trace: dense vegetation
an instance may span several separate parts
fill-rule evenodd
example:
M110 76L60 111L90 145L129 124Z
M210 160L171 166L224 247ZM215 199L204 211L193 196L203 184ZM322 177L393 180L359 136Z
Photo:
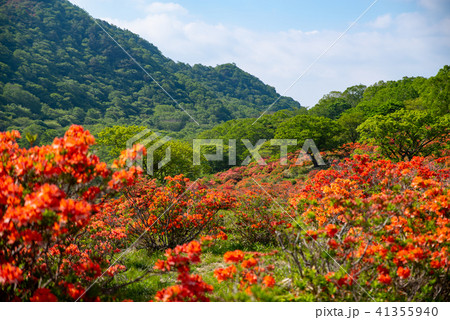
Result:
M72 126L63 138L55 140L52 145L27 149L20 148L15 142L19 132L1 133L0 138L1 165L0 206L0 299L4 301L110 300L203 301L439 301L449 300L448 252L450 229L450 177L448 148L445 157L415 157L411 160L396 162L384 159L375 147L359 144L346 145L337 153L322 154L334 164L328 170L311 170L310 162L296 163L297 155L289 154L287 166L273 160L264 167L252 162L249 166L237 167L204 179L193 181L180 175L166 178L163 184L142 176L139 168L122 169L128 159L133 159L143 150L141 145L123 152L110 170L88 151L94 137L78 126Z
M313 139L320 151L334 150L346 143L360 141L377 141L382 147L382 152L391 158L398 160L410 159L416 155L438 154L442 148L442 144L436 144L437 140L444 144L448 143L447 133L449 133L450 67L445 65L437 75L428 79L420 77L414 78L406 78L396 81L380 81L369 87L358 85L347 88L344 92L333 91L326 95L313 107L307 110L301 109L292 111L282 110L270 115L265 115L259 119L239 119L226 122L199 134L201 138L218 139L237 139L238 165L250 154L239 140L248 139L254 144L260 139L297 139L297 145L290 148L290 152L301 148L306 139ZM279 149L271 150L268 142L260 148L262 154L269 156L277 153ZM225 160L222 164L215 164L215 169L220 170L228 167ZM225 142L225 150L229 146Z
M118 124L130 124L143 125L159 130L178 131L183 130L185 135L231 119L256 116L265 109L279 96L274 89L232 64L210 67L177 63L163 56L156 47L131 32L117 28L103 21L97 21L159 84L148 77L84 11L66 1L59 0L45 1L28 0L24 1L1 1L0 14L0 130L14 129L39 135L37 143L50 143L56 135L62 135L69 125L74 123L91 127ZM288 109L299 108L300 104L289 98L282 97L274 109ZM200 125L196 124L182 109L186 110ZM168 95L178 101L178 106Z

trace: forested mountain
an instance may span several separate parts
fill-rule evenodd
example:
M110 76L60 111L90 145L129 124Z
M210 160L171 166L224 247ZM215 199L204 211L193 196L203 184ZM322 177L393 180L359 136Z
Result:
M254 117L264 110L279 96L274 89L232 64L210 67L177 63L166 57L153 45L134 34L99 20L98 22L124 49L130 53L161 86L163 90L106 34L86 12L64 0L10 0L1 2L0 12L0 131L14 129L39 134L40 143L47 142L71 124L82 124L92 128L118 124L138 124L160 130L191 132L210 127L224 121L246 117ZM300 104L292 99L283 97L271 111L300 108ZM195 124L180 106L188 111L201 126ZM163 91L165 90L178 102L179 106Z

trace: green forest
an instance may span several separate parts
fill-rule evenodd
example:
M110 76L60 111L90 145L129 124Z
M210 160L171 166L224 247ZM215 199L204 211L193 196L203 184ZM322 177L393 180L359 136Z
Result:
M270 105L279 96L274 89L232 64L209 67L198 65L192 66L165 58L156 47L131 32L117 28L103 21L98 22L146 71L156 82L151 79L85 12L66 1L6 1L0 8L0 103L1 107L0 130L16 129L38 135L38 143L49 143L55 136L63 134L71 123L88 126L94 133L104 126L134 124L170 132L179 132L183 137L228 120L256 116ZM282 97L273 109L300 109L300 104L290 98ZM194 122L183 110L187 111L200 125Z

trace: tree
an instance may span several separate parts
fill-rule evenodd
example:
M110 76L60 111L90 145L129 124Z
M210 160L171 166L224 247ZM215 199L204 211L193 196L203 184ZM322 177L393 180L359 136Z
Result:
M441 69L435 77L432 77L427 80L422 89L421 96L422 94L422 99L425 105L429 105L431 109L435 110L441 114L446 114L450 113L450 66L446 65Z
M337 148L340 144L339 134L341 129L337 122L328 118L305 115L298 115L280 124L275 133L275 139L296 139L298 144L292 149L297 150L301 149L304 143L308 139L312 139L319 151L331 150ZM316 168L318 165L315 158L312 153L312 150L309 150L308 153Z
M359 134L357 130L358 126L364 122L367 118L364 113L355 109L350 109L343 113L337 121L342 129L341 137L343 142L355 142L359 140Z
M119 126L107 127L98 133L97 143L100 148L105 155L108 161L118 158L121 152L126 149L126 142L133 137L138 134L142 131L146 129L146 127L133 125L134 126Z
M282 120L273 119L278 112L273 115L264 115L257 123L255 118L232 120L216 126L213 129L202 132L199 136L199 138L208 139L223 139L223 143L224 147L223 151L223 161L215 161L209 163L213 171L217 172L228 168L230 163L229 155L230 145L230 140L235 142L236 154L236 160L235 164L240 165L246 157L250 154L242 139L248 139L253 146L261 139L265 139L267 140L273 138L275 129L274 128L276 123ZM204 153L208 154L215 153L216 151L214 146L206 146L202 148L202 154ZM234 163L234 158L230 160Z
M3 89L3 96L8 103L13 103L24 106L24 107L29 108L32 112L36 113L40 112L41 105L40 100L36 96L24 89L23 89L22 85L16 84L7 83Z
M297 139L297 144L296 149L300 149L307 138L308 139L313 139L320 151L331 150L339 146L339 141L337 136L340 130L340 128L336 121L323 117L319 117L306 115L298 115L280 124L275 133L275 139Z
M358 85L352 86L347 88L342 94L342 98L343 98L353 107L354 107L362 100L363 96L364 93L367 87L364 85L360 84Z
M347 88L343 93L339 91L332 91L322 97L316 105L309 110L309 113L312 115L326 117L331 119L335 119L339 118L342 113L349 109L356 107L363 97L366 86L361 84Z
M127 149L127 140L134 144L143 144L147 151L147 156L142 159L142 169L160 181L164 181L165 176L174 176L179 174L183 174L187 177L192 178L197 178L201 173L209 171L209 166L203 161L201 166L193 166L193 150L189 143L173 139L167 136L158 135L142 126L114 126L105 128L98 134L98 153L111 162L119 157L123 150ZM152 159L149 158L149 149L159 141L164 144L152 151ZM162 166L158 165L167 157L166 152L170 148L170 155L167 163ZM148 165L152 165L151 171L148 167ZM160 140L167 138L167 141Z
M322 98L316 106L310 109L310 114L317 116L326 117L332 119L337 119L342 113L351 108L351 105L342 98L333 98L326 100Z
M165 177L169 176L173 177L177 175L182 174L189 178L194 179L198 177L202 174L210 171L209 165L205 161L201 161L201 165L193 165L193 149L187 142L176 140L170 140L161 147L155 150L153 157L154 157L153 164L153 176L160 181L165 181ZM170 161L160 168L158 167L158 163L162 161L166 156L166 150L170 147ZM144 161L144 169L147 169L148 162ZM146 145L147 149L148 151L148 145ZM148 153L147 158L148 160Z
M361 134L361 140L370 141L379 146L383 154L391 159L401 161L405 159L409 160L415 156L426 156L437 153L444 148L448 148L448 135L450 132L450 115L438 116L429 111L415 110L404 110L404 109L388 115L371 117L358 127L357 131Z

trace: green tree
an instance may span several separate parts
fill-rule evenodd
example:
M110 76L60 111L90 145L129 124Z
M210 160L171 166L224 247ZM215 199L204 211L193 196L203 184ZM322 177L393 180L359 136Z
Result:
M377 115L386 115L397 111L404 108L405 106L404 102L401 102L393 100L389 100L376 104L371 101L362 101L355 109L363 113L367 117L371 117ZM412 101L414 100L409 100Z
M280 124L275 133L275 139L297 139L297 145L287 149L293 151L301 149L306 139L312 139L319 150L320 151L332 150L338 147L341 143L339 135L341 128L337 122L328 118L305 115L298 115ZM317 164L314 157L310 154L312 160L315 166L317 166Z
M448 135L450 132L450 115L438 116L429 111L417 110L404 110L404 109L388 115L371 117L358 127L358 131L361 135L362 141L369 141L379 146L384 155L394 160L401 161L405 159L409 160L415 156L427 156L433 154L437 154L444 148L448 148Z
M191 179L195 179L211 170L208 164L205 160L201 161L201 165L193 165L193 150L189 143L177 140L171 140L167 142L153 153L153 176L163 183L165 176L173 176L183 174ZM170 147L170 160L160 168L158 168L158 163L162 161L166 156L166 150ZM144 169L147 169L147 164L144 158Z
M364 122L367 118L364 113L356 109L349 109L341 115L337 122L340 126L342 130L341 133L341 138L342 142L354 142L358 141L360 136L357 130L358 126Z
M450 113L450 66L446 65L441 69L435 77L432 77L427 80L422 88L421 94L423 103L440 114L444 115Z
M351 108L351 105L342 98L332 98L325 100L321 99L317 105L310 109L310 114L321 117L326 117L332 119L337 119L342 113Z
M121 152L127 148L127 140L134 144L140 143L145 146L148 152L147 156L142 158L142 167L144 172L151 173L152 176L163 182L165 177L177 175L182 173L189 178L197 178L203 173L207 173L210 169L206 161L202 161L200 166L193 166L193 150L189 143L173 139L169 140L151 152L153 159L149 158L150 151L152 146L163 138L161 134L158 138L153 131L143 131L147 129L142 126L115 126L105 128L98 133L97 146L97 151L102 159L104 158L111 162L119 157ZM170 148L170 160L161 167L157 166L166 158L166 150ZM147 165L153 165L150 171Z
M223 139L223 161L218 161L210 162L211 169L215 172L223 170L229 167L230 159L229 160L230 140L235 140L236 155L235 164L240 165L250 153L242 140L247 138L253 146L261 139L265 139L267 140L273 138L275 130L274 124L280 121L278 118L273 115L266 115L256 122L255 123L256 118L232 120L216 126L213 129L202 132L199 136L199 138L208 139ZM202 153L209 154L215 153L216 151L214 146L206 146L202 148ZM232 160L234 163L234 158Z
M364 85L360 84L353 86L349 87L343 92L341 97L348 103L352 106L350 107L356 107L358 103L362 100L364 93L367 87Z
M41 108L40 100L36 96L24 89L22 85L16 84L7 83L3 89L3 96L8 103L18 104L30 109L33 113L39 113Z
M147 128L146 127L133 125L134 126L119 126L107 127L102 130L98 133L97 146L97 150L100 150L100 155L110 162L114 159L118 158L122 150L125 150L127 141Z

